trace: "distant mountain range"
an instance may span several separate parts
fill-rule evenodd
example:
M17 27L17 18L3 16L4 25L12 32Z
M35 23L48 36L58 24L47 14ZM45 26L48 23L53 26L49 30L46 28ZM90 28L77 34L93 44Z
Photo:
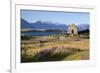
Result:
M30 23L23 19L21 19L21 28L24 29L48 29L53 30L51 29L56 30L67 30L68 26L69 25L61 24L60 24L48 22L37 21L33 23ZM77 26L79 30L80 31L89 29L90 25L89 27L89 24L81 24L77 25Z
M90 30L90 25L88 24L80 24L78 25L77 26L79 31L88 30Z

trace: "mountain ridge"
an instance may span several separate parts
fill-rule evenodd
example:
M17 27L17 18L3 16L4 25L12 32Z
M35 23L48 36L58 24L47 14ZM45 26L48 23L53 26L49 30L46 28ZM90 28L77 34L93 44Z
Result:
M65 31L66 30L67 32L68 26L69 25L55 23L47 22L37 21L33 23L30 23L25 20L21 18L21 29L46 29L59 30L64 30ZM89 26L90 28L89 24L78 24L80 25L75 25L77 26L79 31L87 30L88 29L89 31Z

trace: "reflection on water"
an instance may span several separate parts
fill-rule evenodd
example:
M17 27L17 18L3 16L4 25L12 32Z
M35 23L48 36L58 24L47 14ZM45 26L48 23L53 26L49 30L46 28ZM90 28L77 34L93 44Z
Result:
M21 34L29 36L44 36L57 34L63 33L59 31L53 31L41 32L36 32L32 31L34 32L22 32Z

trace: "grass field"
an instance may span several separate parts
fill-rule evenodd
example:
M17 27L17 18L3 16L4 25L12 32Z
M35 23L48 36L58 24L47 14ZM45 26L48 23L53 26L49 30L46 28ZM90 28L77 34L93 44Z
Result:
M64 58L64 60L71 60L69 61L76 60L85 60L89 59L89 51L80 51L82 52L78 52L69 56Z
M76 36L70 37L72 36L59 35L57 36L54 35L50 36L45 36L39 37L39 36L28 38L30 39L24 40L26 39L22 40L21 41L21 61L22 63L27 62L38 62L53 61L62 61L66 60L64 61L81 60L88 60L89 58L89 36L87 35L88 36L84 35Z

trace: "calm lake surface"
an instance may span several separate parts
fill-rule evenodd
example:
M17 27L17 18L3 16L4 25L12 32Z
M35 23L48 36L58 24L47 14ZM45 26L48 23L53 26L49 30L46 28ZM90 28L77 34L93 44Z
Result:
M28 36L45 36L57 34L61 34L63 32L57 31L51 31L41 32L37 31L39 32L33 32L35 31L31 32L33 31L29 32L21 32L21 34Z

